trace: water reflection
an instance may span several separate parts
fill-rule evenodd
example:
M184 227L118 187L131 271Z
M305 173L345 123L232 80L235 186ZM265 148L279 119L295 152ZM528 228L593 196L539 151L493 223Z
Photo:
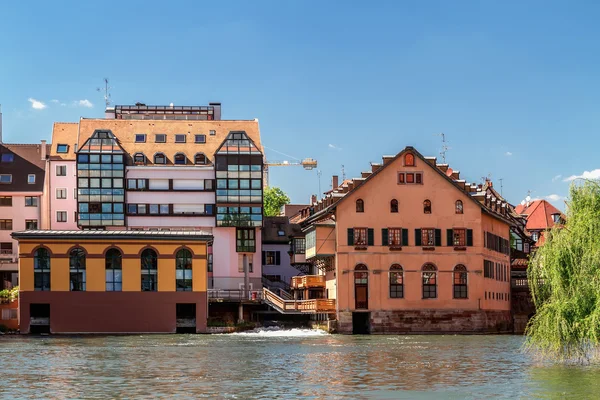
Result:
M570 367L539 364L520 352L522 338L514 336L331 336L299 331L292 333L264 333L245 335L154 335L102 337L0 337L0 364L3 370L0 398L122 398L126 397L217 398L390 398L425 399L432 398L467 399L504 398L596 398L600 390L600 372L597 367Z

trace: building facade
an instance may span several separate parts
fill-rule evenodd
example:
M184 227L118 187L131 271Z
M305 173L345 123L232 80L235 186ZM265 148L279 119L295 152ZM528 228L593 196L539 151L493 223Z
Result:
M203 231L184 231L154 232L81 230L77 231L33 230L13 233L13 237L19 241L20 311L20 333L143 333L205 332L207 315L207 247L213 236Z
M46 160L49 148L43 140L40 144L0 144L0 290L9 288L18 285L18 258L17 243L11 236L12 232L28 229L40 229L42 225Z
M323 288L322 296L336 301L337 330L343 333L506 332L510 330L510 229L512 222L507 216L509 206L504 200L493 196L481 185L467 183L446 164L438 164L435 158L426 158L410 146L395 156L384 156L382 164L372 164L371 171L362 173L361 178L345 181L326 194L325 198L302 211L299 218L306 238L305 256L325 278L314 282Z

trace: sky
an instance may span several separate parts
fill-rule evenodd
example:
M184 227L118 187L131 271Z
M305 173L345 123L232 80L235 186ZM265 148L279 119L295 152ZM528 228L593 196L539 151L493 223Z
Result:
M600 2L516 1L418 1L260 1L178 2L6 2L0 9L0 94L5 142L20 143L50 140L53 121L78 121L80 117L103 117L104 96L96 90L109 77L113 104L147 104L204 105L214 101L223 103L223 119L258 119L268 161L317 158L321 175L295 166L270 168L270 183L288 193L294 203L307 203L311 194L330 189L332 175L356 177L384 155L394 155L410 144L425 156L440 156L442 132L448 141L447 162L468 181L480 183L487 175L510 202L516 205L528 196L547 199L563 210L570 183L577 177L600 178L598 107L600 103Z

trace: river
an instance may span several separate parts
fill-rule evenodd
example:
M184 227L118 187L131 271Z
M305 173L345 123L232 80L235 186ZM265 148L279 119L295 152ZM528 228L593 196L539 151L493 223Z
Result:
M330 335L311 330L264 331L226 335L161 335L66 337L60 336L34 337L0 336L0 398L25 398L32 399L55 398L136 398L145 397L243 399L249 398L408 399L481 399L550 398L571 399L600 398L600 368L592 366L564 366L541 363L520 351L524 338L517 336L354 336Z

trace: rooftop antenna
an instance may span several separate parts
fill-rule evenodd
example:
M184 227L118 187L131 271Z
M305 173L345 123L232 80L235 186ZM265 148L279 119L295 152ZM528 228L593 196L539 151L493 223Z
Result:
M344 165L341 165L342 178L342 182L346 180L346 177Z
M446 162L446 154L449 149L450 151L450 147L447 144L444 133L441 133L437 135L442 137L442 145L440 153L439 153L442 159L442 163L445 164Z
M500 178L498 179L500 183L501 192L501 196L503 196L503 178Z
M321 197L321 192L322 194L321 187L321 178L322 172L321 170L317 170L319 190L319 200Z
M106 109L110 106L111 102L111 97L110 90L113 88L109 86L109 81L108 77L103 79L104 83L104 88L98 87L97 90L99 92L104 92L104 97Z

